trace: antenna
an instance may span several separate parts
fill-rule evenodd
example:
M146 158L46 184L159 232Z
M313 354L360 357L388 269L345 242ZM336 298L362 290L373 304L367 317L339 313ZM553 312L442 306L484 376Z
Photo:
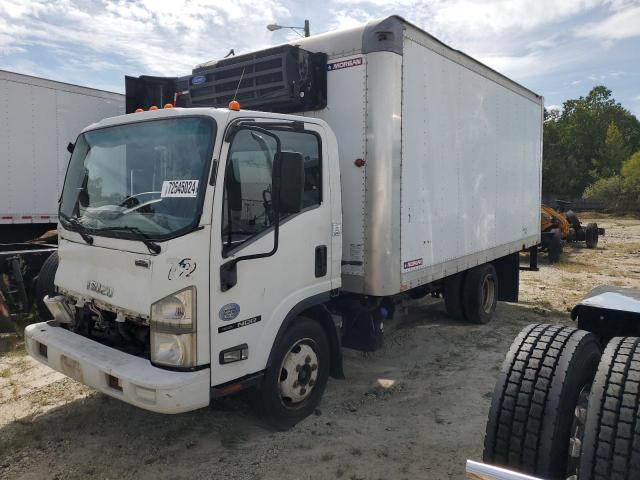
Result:
M238 83L238 84L234 94L233 100L231 101L235 101L241 82L242 81L245 69L245 67L244 66Z

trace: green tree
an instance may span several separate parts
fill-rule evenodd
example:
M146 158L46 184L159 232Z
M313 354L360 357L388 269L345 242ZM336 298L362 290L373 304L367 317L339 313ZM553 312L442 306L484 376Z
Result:
M623 163L621 171L623 177L636 184L640 184L640 150L634 153L630 158Z
M543 147L543 192L560 197L574 197L582 194L586 186L598 179L619 173L622 162L630 152L640 150L640 123L637 118L615 101L610 90L603 86L595 86L586 97L564 101L562 112L545 112Z
M624 161L628 159L630 152L623 137L615 123L612 122L608 125L604 144L598 154L594 159L594 169L591 174L595 178L604 178L612 176L619 172Z

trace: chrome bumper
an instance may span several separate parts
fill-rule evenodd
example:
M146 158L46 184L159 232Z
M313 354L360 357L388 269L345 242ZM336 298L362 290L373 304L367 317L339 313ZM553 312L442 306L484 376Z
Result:
M544 480L539 478L515 472L502 468L493 466L470 460L467 459L465 473L467 479L480 480Z

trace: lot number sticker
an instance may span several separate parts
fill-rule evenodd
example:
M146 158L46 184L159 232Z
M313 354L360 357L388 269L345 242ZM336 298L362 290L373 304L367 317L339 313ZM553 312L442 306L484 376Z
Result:
M169 180L162 183L161 198L174 197L196 197L198 189L199 180Z

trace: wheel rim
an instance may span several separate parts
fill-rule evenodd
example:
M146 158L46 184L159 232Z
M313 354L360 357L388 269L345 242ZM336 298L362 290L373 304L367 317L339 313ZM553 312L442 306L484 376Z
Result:
M285 405L296 405L301 403L308 399L314 389L317 382L319 367L318 355L312 347L313 341L309 339L303 339L296 342L289 350L285 356L280 368L279 387L280 397Z
M492 275L486 275L483 280L482 285L482 307L485 313L491 313L494 304L495 292L495 283L494 279Z
M574 416L570 432L567 467L567 475L568 479L577 479L580 456L582 452L582 443L584 435L589 394L591 389L591 384L583 386L580 392L576 406L574 410Z

